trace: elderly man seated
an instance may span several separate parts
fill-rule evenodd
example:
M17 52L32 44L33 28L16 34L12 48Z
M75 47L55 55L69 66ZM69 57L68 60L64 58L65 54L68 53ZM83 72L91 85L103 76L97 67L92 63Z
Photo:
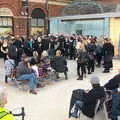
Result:
M32 70L31 66L30 65L29 60L27 56L25 56L23 61L20 62L16 69L16 79L20 81L23 81L23 83L26 79L29 83L30 91L30 93L34 94L38 94L37 93L35 89L36 87L40 87L40 85L39 81L38 81L36 76Z
M15 120L14 116L13 115L9 113L9 111L4 108L7 103L7 96L5 92L5 88L1 87L0 88L0 120Z
M95 77L92 77L91 82L92 85L92 89L88 92L87 91L84 95L83 101L84 103L82 107L82 111L81 120L93 120L93 119L95 115L95 111L96 105L98 100L104 98L105 96L104 88L100 86L99 78L97 76L93 76Z

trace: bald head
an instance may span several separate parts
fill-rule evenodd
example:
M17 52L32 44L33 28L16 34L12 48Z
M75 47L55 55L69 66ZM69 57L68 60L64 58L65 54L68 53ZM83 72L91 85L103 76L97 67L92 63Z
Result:
M5 88L0 86L0 107L4 107L4 106L7 102L7 96Z

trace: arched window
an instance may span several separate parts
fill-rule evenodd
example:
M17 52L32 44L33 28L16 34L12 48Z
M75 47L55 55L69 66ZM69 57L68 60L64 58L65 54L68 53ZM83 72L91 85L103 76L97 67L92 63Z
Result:
M45 15L44 11L40 8L35 8L32 12L31 16L32 18L31 22L32 30L33 32L38 30L39 32L41 30L42 33L45 25Z
M13 15L12 11L8 8L0 8L0 35L4 35L8 33L12 33L13 29L13 21L12 23L13 19L12 21Z

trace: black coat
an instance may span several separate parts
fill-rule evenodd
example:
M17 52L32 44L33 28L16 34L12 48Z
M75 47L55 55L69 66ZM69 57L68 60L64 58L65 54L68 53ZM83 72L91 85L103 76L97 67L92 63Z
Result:
M51 63L53 68L54 68L56 72L60 72L60 73L68 71L67 70L67 63L66 59L62 56L56 56L52 61Z
M104 88L99 86L99 85L96 87L95 87L90 91L84 95L84 99L83 102L84 102L82 110L83 114L91 118L93 118L95 115L94 111L95 113L95 109L97 102L97 100L102 98L106 96L105 95Z
M87 52L85 52L81 50L79 50L78 53L77 57L78 55L77 59L78 57L77 63L82 64L86 64L88 62L89 58Z
M42 51L50 49L49 48L49 40L47 39L42 39L41 43L41 47Z
M10 58L16 60L18 58L18 54L17 47L16 46L12 44L12 46L11 44L8 48L8 54Z
M114 55L114 46L110 43L105 43L103 46L103 51L104 61L106 62L111 61Z
M105 88L109 90L113 90L119 87L120 81L120 73L118 74L110 80L109 81L109 82L104 85Z

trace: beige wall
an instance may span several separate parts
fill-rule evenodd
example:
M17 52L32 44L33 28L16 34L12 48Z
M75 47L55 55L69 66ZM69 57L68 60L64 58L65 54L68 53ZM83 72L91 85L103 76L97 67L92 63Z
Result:
M120 38L120 18L110 18L110 37L112 40L114 44L115 48L115 55L118 55L118 41Z

